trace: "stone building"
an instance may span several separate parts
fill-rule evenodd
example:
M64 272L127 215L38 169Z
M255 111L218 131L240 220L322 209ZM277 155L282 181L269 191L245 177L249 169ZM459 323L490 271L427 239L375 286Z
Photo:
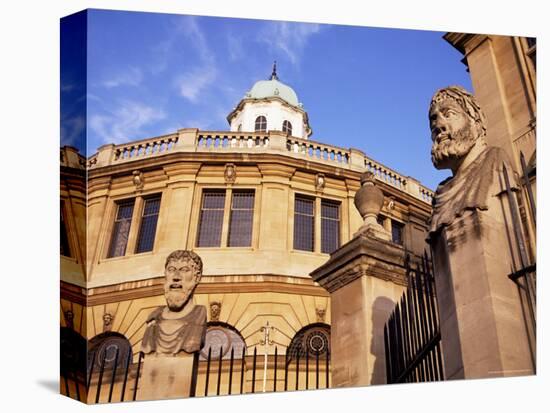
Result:
M113 363L109 348L116 344L121 350L119 361L128 355L136 364L148 314L156 307L164 304L163 283L164 259L175 249L193 250L203 259L203 276L194 296L196 303L207 307L209 324L206 345L201 354L203 361L211 346L213 359L219 358L220 345L224 361L230 357L229 348L234 347L235 358L245 352L248 366L255 348L260 361L266 353L266 381L260 372L255 378L256 392L264 386L273 390L273 355L295 357L307 347L325 354L330 344L331 307L328 293L308 275L327 261L331 252L350 241L363 222L353 203L362 173L369 169L374 173L386 199L378 220L404 252L420 255L424 252L427 221L430 215L432 191L411 177L404 176L370 158L360 150L343 148L309 139L312 132L306 111L292 88L279 81L275 68L269 79L258 81L227 117L228 131L206 131L186 128L169 134L116 145L103 145L87 161L87 244L78 263L86 262L86 269L77 273L68 271L73 259L62 257L61 308L61 327L70 326L89 342L89 350L104 354ZM300 384L295 383L298 372L292 374L291 388L306 388L302 370ZM84 240L68 237L69 251L75 250ZM204 363L199 367L198 388L204 388ZM247 374L245 384L249 390L253 378ZM209 386L215 394L216 382L212 379ZM402 286L396 286L395 296L401 294ZM323 377L321 388L329 385ZM221 392L228 393L225 383ZM308 387L313 388L313 376Z
M488 126L487 141L489 145L500 147L506 151L518 175L527 174L534 201L536 197L536 67L536 38L456 33L447 33L443 38L464 55L463 62L470 74L475 95L487 117ZM536 256L536 243L535 218L529 207L529 194L525 193L523 206L520 210L527 232L530 251L532 256Z

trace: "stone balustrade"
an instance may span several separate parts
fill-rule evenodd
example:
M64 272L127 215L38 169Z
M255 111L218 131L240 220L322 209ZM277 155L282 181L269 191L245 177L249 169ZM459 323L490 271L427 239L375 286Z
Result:
M178 141L178 134L172 134L145 140L132 142L124 145L120 145L116 146L113 153L114 157L113 161L133 160L137 158L142 158L166 153L172 151Z
M346 149L306 139L288 136L280 131L260 132L202 131L195 129L181 129L176 133L127 143L120 145L104 145L98 149L97 153L88 158L88 168L95 168L159 156L169 153L178 152L233 152L256 153L262 152L281 153L294 157L360 172L366 169L374 173L377 179L410 194L426 203L430 203L434 193L412 178L403 176L391 169L365 156L362 151L355 149Z
M269 147L270 138L268 133L262 133L220 132L200 132L197 136L196 147L198 151L231 151L237 149L261 149Z
M294 154L300 154L309 159L322 162L335 163L339 166L346 166L350 164L350 151L345 149L301 138L289 137L286 142L286 147L288 151Z

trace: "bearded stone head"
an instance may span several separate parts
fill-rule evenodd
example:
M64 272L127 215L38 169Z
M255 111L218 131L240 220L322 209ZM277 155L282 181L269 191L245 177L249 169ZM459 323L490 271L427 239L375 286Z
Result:
M486 118L473 95L460 86L451 86L440 90L435 93L430 103L429 116L432 141L432 162L437 169L451 169L455 173L463 158L467 155L479 139L485 144L486 128Z
M202 260L197 254L191 251L181 250L176 250L167 257L165 264L165 281L164 286L165 296L168 307L171 311L180 311L190 299L202 275Z

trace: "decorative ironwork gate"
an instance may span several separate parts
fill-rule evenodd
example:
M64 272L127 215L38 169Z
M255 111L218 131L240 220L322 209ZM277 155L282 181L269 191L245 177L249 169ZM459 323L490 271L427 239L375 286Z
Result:
M432 267L431 261L426 254L414 265L408 255L405 261L408 281L408 286L400 301L396 306L384 328L384 335L387 383L421 382L444 380L443 366L440 341L441 341Z

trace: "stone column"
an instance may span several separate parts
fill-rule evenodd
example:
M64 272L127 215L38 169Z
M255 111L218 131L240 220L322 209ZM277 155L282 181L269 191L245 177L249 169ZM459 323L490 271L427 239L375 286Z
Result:
M383 327L406 288L406 277L404 265L404 251L402 247L391 242L389 233L375 220L383 205L384 197L380 189L376 187L374 176L368 172L363 175L361 180L362 186L355 195L355 205L365 221L353 239L332 253L328 262L311 273L311 277L329 292L331 297L331 351L332 387L361 386L386 383Z

